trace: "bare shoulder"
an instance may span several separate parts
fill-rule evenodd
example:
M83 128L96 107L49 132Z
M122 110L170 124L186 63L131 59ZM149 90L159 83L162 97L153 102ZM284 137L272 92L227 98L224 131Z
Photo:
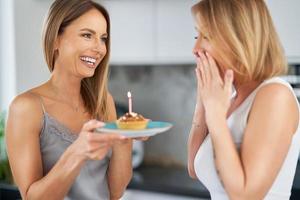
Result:
M10 112L19 113L25 113L38 114L42 111L41 104L39 97L30 91L25 92L15 97L10 105Z
M250 121L251 117L257 119L254 121L258 121L264 122L267 120L273 124L273 126L276 126L275 122L279 122L279 124L285 124L285 127L294 130L298 127L299 121L299 111L296 98L291 90L286 86L282 84L278 83L271 83L261 87L257 93L249 116Z
M260 105L264 103L264 107L273 106L277 107L278 106L283 107L281 108L287 107L293 108L296 113L298 109L296 99L294 96L293 92L286 86L282 84L278 83L272 83L261 87L258 91L255 98L254 104Z
M41 102L38 96L31 92L32 91L28 91L26 92L21 94L15 97L10 105L9 109L8 118L8 125L15 126L16 128L19 127L31 126L33 128L40 129L43 115L43 112Z

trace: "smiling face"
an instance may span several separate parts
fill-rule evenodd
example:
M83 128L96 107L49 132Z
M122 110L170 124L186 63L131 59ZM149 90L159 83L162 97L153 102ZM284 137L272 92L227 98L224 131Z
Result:
M55 45L55 49L57 49L58 53L57 57L56 57L54 70L61 70L65 71L70 74L80 78L93 77L95 70L103 58L106 54L107 50L106 45L106 41L108 36L107 31L107 23L103 15L96 9L91 9L81 16L72 22L64 30L57 38Z

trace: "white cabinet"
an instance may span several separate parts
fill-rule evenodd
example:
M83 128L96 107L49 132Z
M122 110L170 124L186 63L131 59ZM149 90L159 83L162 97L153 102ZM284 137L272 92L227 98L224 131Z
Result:
M123 200L207 200L209 199L199 198L195 198L191 197L174 195L158 193L153 192L149 192L137 190L126 190L124 196L120 199Z
M300 62L300 14L299 10L300 6L300 0L266 0L267 4L272 17L276 28L286 53L289 63L295 63L299 64Z
M163 64L186 63L192 63L194 60L191 52L193 47L195 33L194 24L190 9L197 0L142 0L106 0L102 2L109 12L111 19L111 35L112 39L111 52L111 64Z
M115 64L132 64L151 63L154 59L154 42L153 38L154 32L153 13L153 9L154 1L144 1L122 0L117 0L113 1L109 0L102 2L107 9L110 15L111 21L111 62Z
M156 33L155 37L156 41L156 53L157 61L161 63L190 63L194 61L192 53L193 46L195 41L194 37L197 35L195 29L195 23L191 13L191 6L198 2L195 0L186 0L182 1L166 0L160 1L158 0L157 2L155 14L156 18L155 22L156 24Z
M106 0L101 1L109 11L111 18L112 45L111 52L111 62L114 64L163 64L186 63L194 63L194 59L192 54L192 50L194 43L194 37L196 34L194 27L195 22L191 14L191 6L195 4L199 0ZM300 63L300 26L300 12L298 12L300 5L300 0L266 0L273 19L283 45L287 56L290 63Z

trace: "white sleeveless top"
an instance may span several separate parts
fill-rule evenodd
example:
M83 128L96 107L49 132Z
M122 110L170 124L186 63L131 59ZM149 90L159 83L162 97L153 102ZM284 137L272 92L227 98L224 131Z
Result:
M196 155L194 162L194 166L197 177L207 188L209 190L212 200L230 200L224 188L221 183L215 166L212 142L210 134L207 136L201 145ZM289 150L282 167L273 184L263 200L289 200L299 154L300 146L300 128L299 124L296 132L293 136ZM279 83L286 86L294 93L292 88L289 83L278 77L274 77L261 83L230 116L227 120L227 124L230 130L235 143L239 151L245 128L246 128L248 115L257 92L263 85L274 83ZM295 95L295 100L298 102ZM298 108L299 110L299 103Z

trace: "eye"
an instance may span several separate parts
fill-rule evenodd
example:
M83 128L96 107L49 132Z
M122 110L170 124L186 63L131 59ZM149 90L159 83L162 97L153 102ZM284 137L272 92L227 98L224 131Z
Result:
M198 38L198 36L195 36L194 39L197 40Z
M102 37L100 38L103 43L106 43L108 38L106 37Z
M91 39L92 35L93 34L87 33L83 33L81 36L88 39Z

